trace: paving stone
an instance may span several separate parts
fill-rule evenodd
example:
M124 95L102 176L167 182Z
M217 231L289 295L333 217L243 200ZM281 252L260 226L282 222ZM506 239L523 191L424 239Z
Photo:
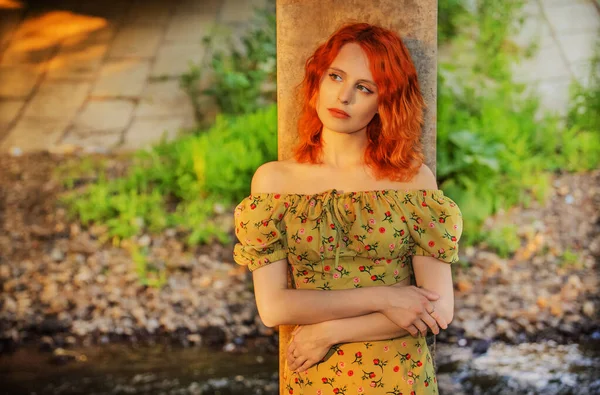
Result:
M6 124L12 122L26 102L23 100L0 100L0 123Z
M538 0L526 0L521 9L522 14L527 17L532 16L536 16L541 14L541 8L538 2Z
M3 53L0 62L0 66L10 66L33 65L42 65L47 62L58 49L58 45L56 44L49 45L45 47L40 47L33 49L28 48L24 42L12 41Z
M90 90L91 83L87 82L55 81L44 81L27 104L23 114L24 117L35 117L64 118L69 119L75 115L82 105Z
M555 7L563 7L575 5L580 4L588 4L595 0L540 0L541 4L546 8Z
M576 33L564 33L557 36L558 43L568 59L570 64L579 62L591 59L593 56L596 43L600 38L595 32L578 32Z
M535 44L539 50L553 45L554 45L554 38L550 26L545 18L540 14L525 18L524 22L521 26L519 33L511 38L515 43L524 48L531 44Z
M598 10L590 1L589 3L577 3L562 7L544 7L545 14L554 31L559 35L563 33L590 31L594 32L600 29L600 16Z
M596 80L600 74L600 65L596 64L595 70L591 70L593 65L591 61L587 60L574 63L570 66L578 82L585 87L590 87L592 80L592 72L596 74Z
M228 24L221 24L211 37L211 44L205 56L210 60L214 55L216 53L222 53L226 55L230 55L233 49L234 49L244 55L246 51L242 41L242 37L246 36L251 26L247 23L232 23Z
M262 0L225 0L223 3L220 14L220 21L225 23L230 22L243 22L252 20L255 15L255 8L262 8L266 5L266 1Z
M540 81L531 85L531 90L536 93L540 100L540 107L544 110L550 111L552 113L561 116L565 116L567 111L569 98L569 90L570 80L563 79L561 80L552 80Z
M172 17L167 28L165 35L165 41L173 43L201 43L204 36L208 35L215 26L216 24L214 17L212 15L189 13L184 14L177 14Z
M120 144L122 135L121 131L115 131L111 133L96 133L80 134L72 130L67 133L65 137L60 140L59 144L64 145L72 145L76 147L81 147L88 151L97 152L104 152L109 151Z
M185 120L182 116L181 118L168 118L164 119L148 118L140 118L136 119L130 128L126 132L124 144L118 147L118 150L125 151L135 150L149 147L161 140L163 134L169 142L178 135L180 129L184 124Z
M151 70L151 76L178 76L188 71L190 62L197 65L202 63L205 53L205 45L201 44L186 43L182 44L176 43L168 43L160 47L156 58Z
M0 141L7 133L9 127L12 123L17 117L25 102L24 100L0 100Z
M62 45L60 50L57 55L52 58L48 64L47 79L71 79L90 80L94 78L100 68L108 47L108 41L113 32L107 32L104 39L92 38L84 36L74 37L70 39Z
M571 74L569 69L558 46L552 44L552 46L544 48L537 52L533 58L523 60L519 63L514 64L512 68L514 80L518 82L528 82L554 78L562 78L571 79Z
M197 13L201 13L205 15L209 15L216 18L222 6L223 0L180 0L178 4L176 5L174 13L177 15L182 14Z
M102 67L92 93L93 96L135 97L139 96L142 92L148 76L150 68L150 64L148 60L126 59L115 59L105 63Z
M0 97L25 98L32 92L39 80L43 70L40 66L32 65L21 65L19 66L0 66Z
M0 152L9 152L12 147L17 147L26 152L45 150L56 144L63 134L69 123L69 119L61 118L52 119L50 118L21 118L16 125L12 128L7 136L0 144Z
M174 2L155 0L151 1L145 0L134 0L130 9L123 21L124 25L139 24L145 24L155 26L163 26L167 24L170 18L172 11L176 4Z
M187 95L179 86L178 80L166 80L147 84L135 114L136 117L152 116L160 116L183 115L193 113L193 109L191 101Z
M74 122L74 126L80 134L103 131L113 130L122 131L128 126L133 115L135 104L129 100L90 100L85 105L81 112L77 116Z
M113 58L118 57L130 57L149 58L154 56L160 43L163 33L163 29L158 29L152 26L132 25L126 26L118 33L109 51L108 56Z

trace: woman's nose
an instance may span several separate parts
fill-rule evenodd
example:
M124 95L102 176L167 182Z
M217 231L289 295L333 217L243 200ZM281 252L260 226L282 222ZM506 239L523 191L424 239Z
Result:
M338 100L342 103L347 104L351 102L352 98L352 92L351 87L344 84L340 89L340 90L338 94Z

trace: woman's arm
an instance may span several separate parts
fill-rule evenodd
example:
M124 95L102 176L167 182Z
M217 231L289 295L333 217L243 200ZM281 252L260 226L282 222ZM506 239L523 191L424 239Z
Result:
M269 264L253 271L254 288L259 315L266 326L273 326L291 324L311 324L331 320L354 317L397 307L404 307L410 310L412 314L403 315L406 321L412 321L415 315L431 310L433 306L430 302L440 297L433 292L412 287L369 287L356 289L323 291L319 290L305 290L287 289L288 262L284 259ZM269 162L260 166L252 178L251 193L270 192L280 191L283 185L288 181L289 175L283 162Z
M324 291L320 290L309 290L287 289L287 260L280 260L255 270L253 274L254 288L259 315L266 326L289 325L297 324L301 325L318 323L326 321L355 317L392 308L401 307L421 313L432 309L431 301L437 300L439 296L433 292L411 286L395 287L391 286L369 287L354 289Z
M367 341L375 341L389 339L409 335L410 333L393 322L383 313L376 312L360 316L328 321L317 324L315 330L322 331L329 347L335 344L341 343ZM406 286L410 286L410 279L408 278L393 285L395 287Z
M413 256L412 260L416 282L418 286L423 287L440 295L440 298L433 303L435 309L449 325L452 320L454 312L454 295L451 269L451 265L436 258L425 256Z
M323 322L319 325L326 335L330 346L341 343L384 340L409 335L409 332L399 327L382 313L377 312L361 316Z

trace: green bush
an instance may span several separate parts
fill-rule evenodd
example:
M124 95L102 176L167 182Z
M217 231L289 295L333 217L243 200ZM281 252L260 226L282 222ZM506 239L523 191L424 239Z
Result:
M464 0L438 0L438 44L445 44L457 35L462 21L468 14Z
M253 172L261 163L277 159L277 108L273 105L254 113L237 117L218 116L214 126L204 133L188 135L171 142L162 142L148 151L139 151L124 177L109 179L101 170L97 181L82 192L74 191L66 195L63 200L80 219L83 224L102 223L108 225L108 235L125 238L149 232L158 232L166 228L174 227L189 233L188 244L206 243L215 237L223 242L229 241L227 227L219 221L218 215L247 194Z
M454 38L452 50L457 52L450 61L439 64L438 99L437 171L441 188L463 208L465 227L464 243L471 244L487 236L480 231L483 221L499 209L521 204L527 206L533 198L543 203L549 191L552 172L563 169L576 172L596 168L600 154L600 141L597 130L590 127L596 122L598 97L593 90L579 90L576 102L582 105L571 112L569 124L565 129L563 119L547 114L539 116L539 102L537 98L524 93L526 86L512 81L510 64L522 55L521 51L510 43L509 37L517 31L513 21L520 19L521 1L496 2L489 0L478 0L472 18ZM575 114L584 114L582 121Z

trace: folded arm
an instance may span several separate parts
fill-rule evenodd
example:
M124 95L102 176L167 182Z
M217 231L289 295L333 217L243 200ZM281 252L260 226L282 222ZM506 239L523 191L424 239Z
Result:
M409 335L409 332L400 327L385 316L385 314L376 312L357 317L326 321L320 324L320 326L324 332L330 346L335 344L352 342L373 341L391 339L404 336Z
M386 287L371 287L356 289L321 291L323 290L309 290L287 289L287 260L281 260L272 263L253 272L254 288L259 315L265 325L270 326L300 324L312 324L326 321L360 316L382 310L388 306L385 291Z
M370 341L384 340L409 335L408 331L400 327L386 316L384 312L373 312L365 315L327 321L319 324L319 330L323 330L330 345L349 342ZM414 256L413 263L417 285L440 295L439 299L431 302L437 312L448 325L453 319L454 304L453 287L450 265L435 258L423 256Z

